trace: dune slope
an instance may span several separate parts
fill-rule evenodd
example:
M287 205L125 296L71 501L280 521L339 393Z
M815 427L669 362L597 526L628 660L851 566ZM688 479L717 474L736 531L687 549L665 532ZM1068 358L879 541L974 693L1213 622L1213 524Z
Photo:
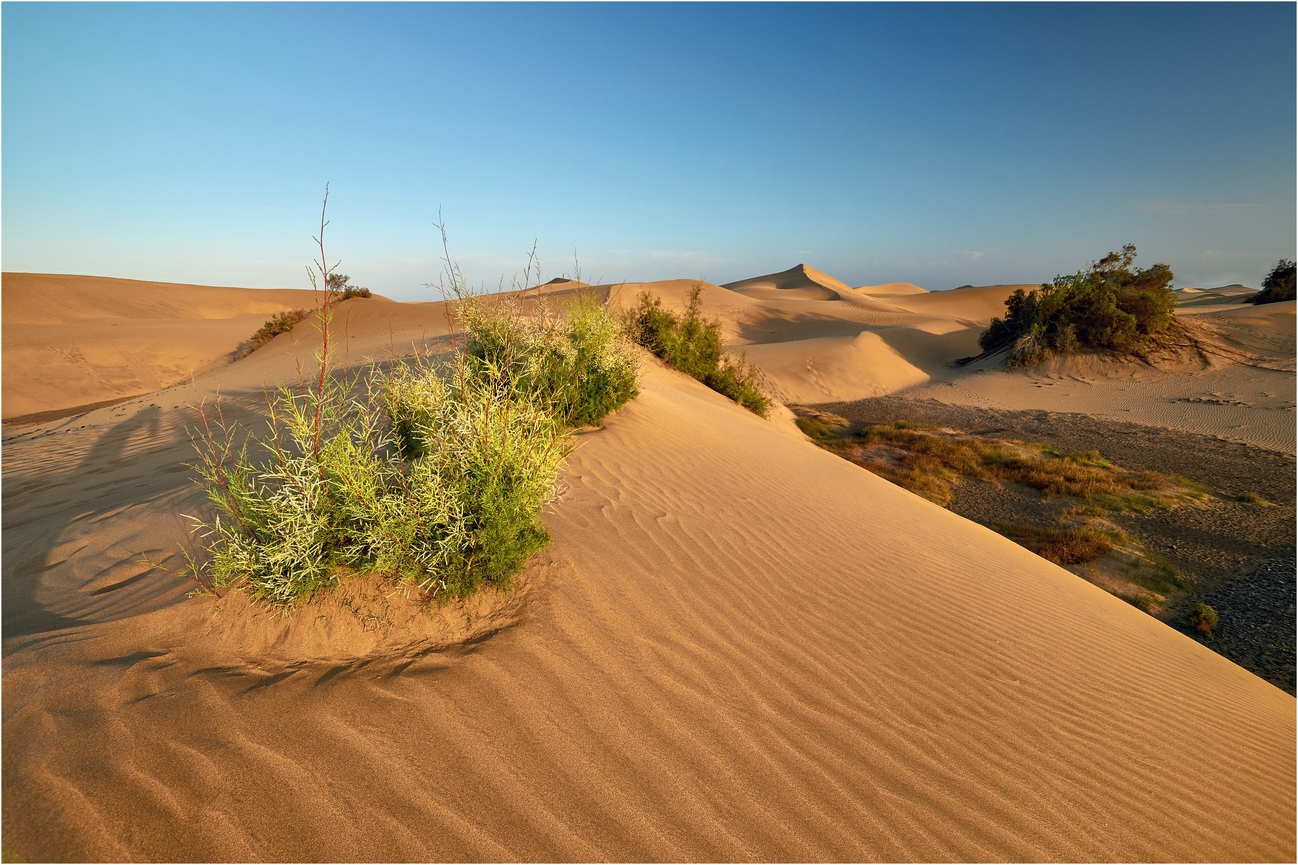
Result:
M1026 550L777 429L680 375L647 362L641 397L581 441L548 522L555 541L531 569L519 623L454 651L295 663L241 656L238 629L221 629L212 599L182 599L183 588L156 572L104 574L133 547L177 539L176 513L196 503L182 468L181 409L127 404L7 440L4 493L3 813L5 842L27 859L733 860L1293 860L1295 702L1281 691ZM57 448L77 470L41 471ZM242 361L208 378L209 388L241 375ZM379 321L361 336L379 341Z
M4 342L3 415L5 419L135 396L167 387L222 363L274 313L314 305L312 291L224 288L57 274L4 273L1 295Z

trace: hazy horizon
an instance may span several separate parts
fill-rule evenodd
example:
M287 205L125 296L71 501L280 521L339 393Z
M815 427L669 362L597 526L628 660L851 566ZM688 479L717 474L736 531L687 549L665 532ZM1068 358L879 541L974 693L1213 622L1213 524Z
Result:
M1139 248L1138 266L1166 261L1180 286L1257 285L1278 259L1295 252L1295 9L1292 4L836 5L10 4L3 5L3 268L202 284L303 288L325 182L331 183L329 249L355 281L395 299L427 298L440 269L439 206L457 259L472 284L490 287L522 269L535 239L544 279L572 273L574 248L589 282L695 277L719 284L806 263L854 285L906 281L929 287L1048 281L1131 241Z

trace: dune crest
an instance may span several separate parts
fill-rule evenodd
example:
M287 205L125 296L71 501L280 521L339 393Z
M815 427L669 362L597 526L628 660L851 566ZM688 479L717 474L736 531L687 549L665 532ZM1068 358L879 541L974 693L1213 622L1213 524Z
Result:
M781 299L833 300L838 299L840 291L852 289L847 284L806 264L799 264L785 271L754 277L722 285L723 287L760 299Z
M314 292L303 290L268 290L199 286L68 275L3 273L2 314L4 346L3 415L5 419L120 399L159 390L231 360L232 353L275 313L315 304Z

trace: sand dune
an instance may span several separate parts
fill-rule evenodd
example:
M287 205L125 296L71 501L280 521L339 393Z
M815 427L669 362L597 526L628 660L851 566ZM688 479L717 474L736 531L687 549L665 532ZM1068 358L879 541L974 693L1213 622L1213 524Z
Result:
M1178 300L1178 311L1184 315L1240 308L1240 304L1245 304L1258 290L1239 284L1233 284L1209 289L1188 287L1177 290Z
M911 283L901 282L894 282L876 285L858 286L856 290L868 295L905 295L927 293L926 289Z
M4 343L3 418L49 412L152 392L229 361L230 354L274 313L313 305L313 292L300 290L265 290L198 286L69 275L4 273L1 294Z
M526 572L523 590L411 627L401 596L365 595L363 621L326 604L290 621L249 618L233 599L187 599L182 582L138 563L138 552L166 555L187 535L181 515L204 505L188 478L187 401L222 392L232 415L254 423L263 384L292 377L294 353L285 339L179 386L70 419L6 430L3 491L3 815L5 843L27 859L550 860L1293 861L1295 852L1295 701L1283 692L1122 602L995 534L899 489L646 358L641 397L585 436L563 475L564 494L546 517L554 543ZM889 313L891 324L863 324L864 311L841 301L770 301L707 285L704 300L758 361L805 388L904 387L906 378L937 370L935 341L967 338L970 326L939 333L938 311ZM444 305L376 302L355 305L348 318L353 358L443 339L448 327ZM644 286L681 304L690 281ZM634 299L637 286L592 288L611 301ZM759 341L762 321L783 325L779 341ZM818 375L796 372L810 343Z

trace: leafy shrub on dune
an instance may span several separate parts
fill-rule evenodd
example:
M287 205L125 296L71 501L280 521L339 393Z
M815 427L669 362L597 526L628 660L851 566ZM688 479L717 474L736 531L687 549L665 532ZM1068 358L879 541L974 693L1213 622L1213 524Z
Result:
M310 311L303 308L276 313L272 318L268 320L253 334L249 341L241 346L240 356L245 356L266 344L278 334L290 332L294 326L308 317Z
M525 394L550 406L552 414L567 427L594 425L637 394L637 358L628 341L621 336L618 325L593 297L579 294L569 305L564 314L556 316L544 307L533 318L525 318L513 307L488 308L476 302L463 307L470 337L467 349L474 375L501 380L516 394Z
M346 300L354 297L371 298L373 293L366 287L351 285L349 275L335 273L331 273L326 281L326 290L338 300Z
M595 423L636 394L635 354L601 306L582 300L568 310L527 321L514 308L466 298L459 304L468 344L440 362L422 357L361 380L346 371L330 372L328 300L322 308L319 371L311 382L278 389L269 403L268 432L250 443L268 457L257 462L219 412L202 411L203 427L195 436L201 481L219 514L212 522L196 521L210 542L209 584L219 588L241 584L255 597L287 606L351 572L378 572L422 586L437 596L463 597L485 582L506 586L528 557L548 542L540 511L554 494L557 475L570 448L570 426Z
M1263 281L1262 290L1249 301L1255 304L1261 304L1291 300L1295 300L1295 278L1296 268L1295 261L1282 259Z
M1076 274L1056 277L1053 283L1029 292L1018 290L1006 300L1007 316L994 319L978 341L985 353L1008 349L1007 369L1034 364L1059 353L1087 349L1138 355L1149 346L1150 338L1171 328L1176 300L1170 286L1174 275L1164 263L1139 270L1131 269L1137 250L1128 243L1119 254L1113 252Z
M759 385L757 369L743 358L736 359L723 351L719 321L702 318L702 287L696 285L691 291L685 314L678 316L662 307L661 299L642 291L637 307L627 313L623 323L629 337L675 368L689 375L758 415L765 416L772 402Z

